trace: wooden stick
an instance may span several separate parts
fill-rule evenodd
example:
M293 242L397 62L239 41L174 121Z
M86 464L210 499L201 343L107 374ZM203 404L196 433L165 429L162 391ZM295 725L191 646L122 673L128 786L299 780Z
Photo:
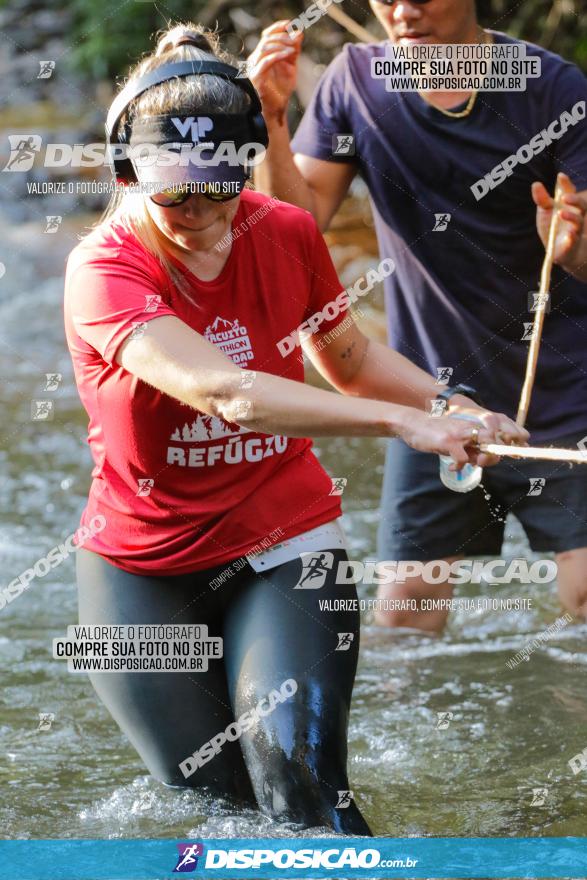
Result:
M562 195L562 190L557 181L545 257L542 266L539 293L539 301L535 312L531 340L526 367L526 371L516 419L517 424L523 427L526 421L533 389L542 335L545 314L549 299L549 292L556 235L559 219L560 200Z
M488 443L490 444L480 444L479 448L481 452L501 456L507 456L512 458L557 461L562 461L579 464L587 464L587 451L584 452L578 449L569 449L541 447L527 447L511 445Z
M330 5L326 9L327 14L333 19L361 41L370 43L374 42L378 42L378 38L372 34L343 11L339 7L334 5Z

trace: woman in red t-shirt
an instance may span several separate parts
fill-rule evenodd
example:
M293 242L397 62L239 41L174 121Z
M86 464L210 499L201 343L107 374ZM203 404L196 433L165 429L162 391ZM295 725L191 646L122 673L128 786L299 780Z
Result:
M324 825L349 834L371 833L349 790L346 768L348 711L358 655L359 614L355 584L348 582L344 538L338 525L341 491L316 460L308 436L399 436L418 450L451 455L458 464L494 462L475 451L477 443L495 440L524 442L528 435L503 415L489 413L461 394L450 399L451 412L475 415L479 424L426 414L439 389L434 379L394 351L367 339L355 326L347 307L394 267L386 260L344 293L313 217L307 212L244 188L247 172L242 160L169 166L142 162L138 148L132 161L142 191L125 192L107 218L71 253L67 267L65 305L66 331L80 396L89 417L89 442L95 464L77 557L81 625L120 627L110 635L126 641L108 671L91 675L93 686L156 778L172 786L210 787L214 792L254 803L269 815L311 827ZM131 146L174 144L173 150L242 145L250 122L251 93L230 78L209 73L168 79L146 89L126 107L118 128ZM223 59L213 36L192 25L172 28L133 73L135 79L171 62ZM339 393L305 386L301 344L314 365Z

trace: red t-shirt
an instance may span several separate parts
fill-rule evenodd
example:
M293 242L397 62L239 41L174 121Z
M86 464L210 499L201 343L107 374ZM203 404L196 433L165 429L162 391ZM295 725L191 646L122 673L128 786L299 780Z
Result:
M334 299L343 290L318 227L308 212L284 203L268 204L268 197L246 189L231 227L236 234L228 260L216 280L202 282L176 260L189 285L194 304L179 291L156 259L143 246L120 216L97 228L73 250L68 259L65 288L65 328L80 397L89 417L88 440L95 464L89 498L80 523L87 526L96 514L106 518L106 526L84 544L129 573L179 574L208 568L240 557L277 529L289 538L340 516L340 497L329 494L333 485L311 450L311 440L255 433L198 411L147 385L115 362L116 351L127 336L146 321L173 314L216 345L241 366L303 382L304 371L299 348L284 358L275 344ZM330 330L344 318L343 312L321 324L320 331Z

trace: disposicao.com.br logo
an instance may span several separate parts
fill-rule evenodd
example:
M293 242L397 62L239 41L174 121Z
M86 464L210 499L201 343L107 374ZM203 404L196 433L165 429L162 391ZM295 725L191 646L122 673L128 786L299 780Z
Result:
M222 869L227 870L258 870L263 867L286 870L298 870L319 869L336 871L344 868L353 869L366 869L379 867L412 868L417 865L417 860L409 857L401 859L382 859L379 850L371 848L361 849L349 846L337 847L328 844L321 848L302 848L296 849L281 846L275 849L269 849L262 846L252 847L217 849L201 843L180 844L180 855L174 872L194 872L199 868L206 870Z

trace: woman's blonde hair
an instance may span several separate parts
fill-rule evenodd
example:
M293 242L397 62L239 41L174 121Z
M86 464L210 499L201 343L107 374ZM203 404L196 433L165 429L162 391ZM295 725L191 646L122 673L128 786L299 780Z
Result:
M119 128L128 125L132 127L133 120L147 116L174 113L185 115L216 113L239 114L247 111L251 100L243 90L225 78L209 74L204 74L171 79L147 90L131 103L120 120ZM236 66L235 59L221 49L217 33L191 22L177 24L161 33L154 52L146 56L130 70L127 81L140 77L165 64L184 61L217 60ZM113 195L97 226L106 223L116 214L122 219L144 246L160 263L167 274L182 293L191 299L183 276L162 249L154 230L154 223L141 194L118 189Z

